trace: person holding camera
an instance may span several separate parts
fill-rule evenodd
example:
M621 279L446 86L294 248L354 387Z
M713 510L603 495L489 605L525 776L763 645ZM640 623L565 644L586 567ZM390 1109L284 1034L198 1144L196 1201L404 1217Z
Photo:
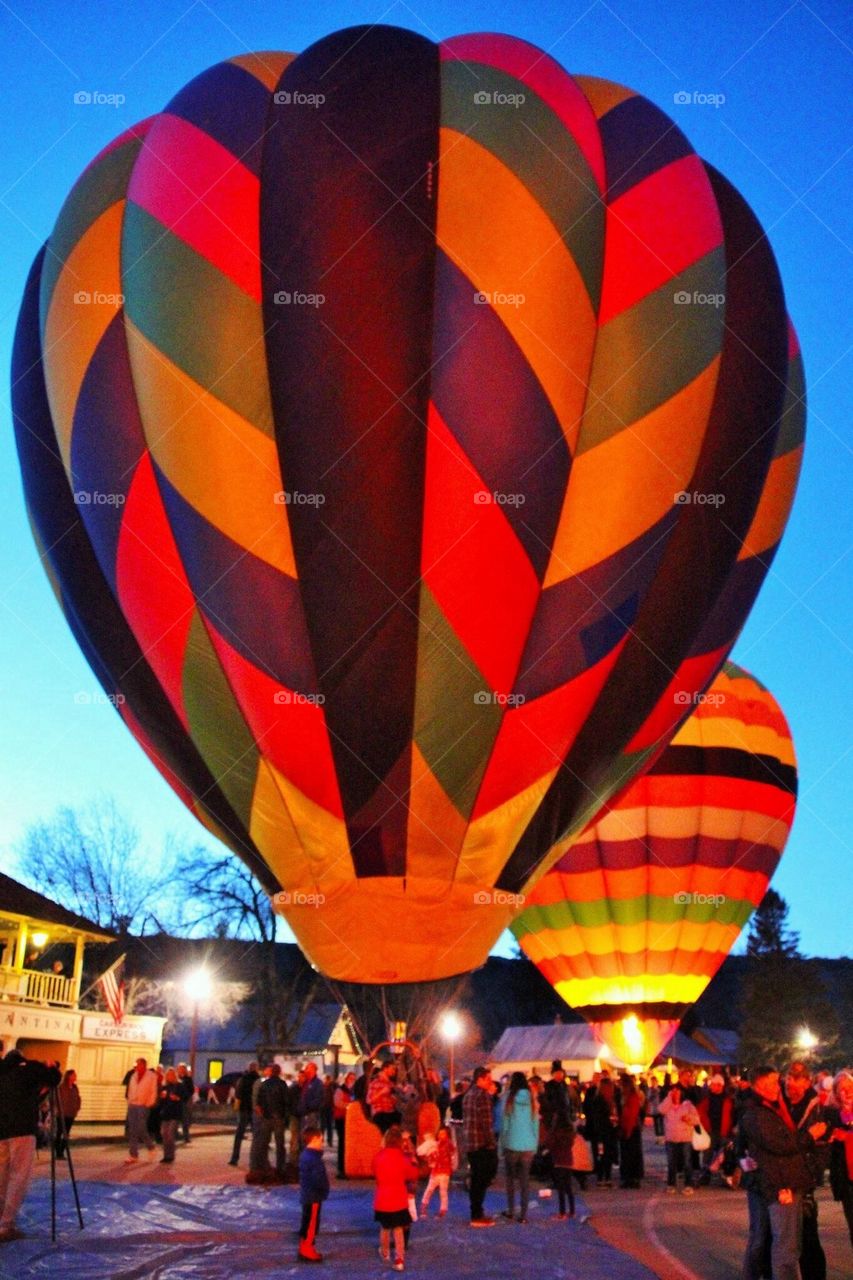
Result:
M0 1060L0 1244L22 1238L23 1233L16 1228L16 1217L28 1189L31 1178L36 1146L36 1138L40 1100L46 1092L58 1086L62 1078L59 1067L25 1059L17 1050L10 1050Z

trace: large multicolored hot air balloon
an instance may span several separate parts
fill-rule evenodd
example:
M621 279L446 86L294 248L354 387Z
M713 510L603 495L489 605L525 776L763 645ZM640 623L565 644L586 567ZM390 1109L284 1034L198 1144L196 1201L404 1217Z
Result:
M745 619L786 523L801 455L802 399L800 367L773 253L750 209L659 108L625 87L565 73L547 54L511 37L472 34L435 44L407 30L367 26L333 34L302 53L241 56L199 75L162 110L107 146L74 186L27 284L15 347L14 412L26 494L36 540L74 635L138 741L198 817L249 862L278 900L309 958L337 980L404 981L461 973L481 961L557 842L575 832L669 739L689 699L713 678Z
M794 816L798 781L790 728L773 696L744 670L729 662L652 768L615 798L538 883L512 928L522 947L565 1000L589 1020L602 1040L626 1063L647 1067L673 1033L689 1005L697 1000L725 958L765 890L782 853Z

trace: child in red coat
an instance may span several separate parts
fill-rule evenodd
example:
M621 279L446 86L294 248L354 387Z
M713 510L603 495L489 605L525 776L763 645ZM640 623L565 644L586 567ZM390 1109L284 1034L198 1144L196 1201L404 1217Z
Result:
M376 1179L376 1188L374 1200L374 1217L380 1226L379 1254L385 1262L390 1260L390 1244L393 1235L395 1254L394 1269L401 1272L404 1268L405 1252L404 1229L411 1221L409 1210L409 1189L407 1184L418 1177L418 1164L404 1153L402 1131L398 1125L393 1125L385 1134L382 1147L374 1159L374 1175Z

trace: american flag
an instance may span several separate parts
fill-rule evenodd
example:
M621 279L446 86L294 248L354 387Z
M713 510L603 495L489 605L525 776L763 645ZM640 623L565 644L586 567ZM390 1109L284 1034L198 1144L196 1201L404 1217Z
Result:
M126 952L96 980L108 1009L117 1025L121 1023L124 1015L124 999L125 987L123 981L118 982L116 975L119 968L125 960Z

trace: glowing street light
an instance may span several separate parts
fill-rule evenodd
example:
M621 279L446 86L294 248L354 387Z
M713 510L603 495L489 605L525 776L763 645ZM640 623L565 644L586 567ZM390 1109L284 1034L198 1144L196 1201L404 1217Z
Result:
M455 1011L449 1010L443 1014L440 1024L440 1033L449 1046L449 1092L452 1097L455 1083L454 1074L454 1047L456 1042L463 1035L463 1024L461 1019Z
M212 980L207 970L202 966L186 974L183 985L185 993L193 1003L193 1009L190 1039L190 1074L195 1082L196 1056L198 1029L199 1007L201 1002L208 1000L212 992Z
M808 1027L802 1027L798 1034L796 1042L799 1048L808 1053L812 1052L818 1046L818 1038L812 1033Z

